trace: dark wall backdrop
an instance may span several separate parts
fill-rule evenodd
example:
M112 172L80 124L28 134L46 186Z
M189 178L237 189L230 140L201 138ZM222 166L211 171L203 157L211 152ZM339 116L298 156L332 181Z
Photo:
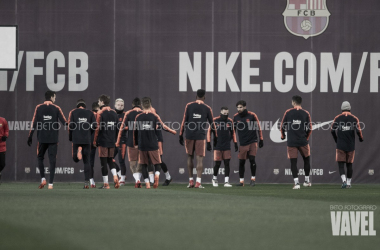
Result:
M35 136L32 147L27 147L28 125L32 118L35 106L44 101L44 92L49 89L58 90L56 104L60 106L67 117L79 98L84 98L89 106L101 94L109 94L112 99L123 98L128 110L133 97L150 96L163 121L181 122L185 105L195 99L196 85L206 89L206 80L213 76L213 81L208 81L206 103L212 107L216 117L221 106L229 106L231 118L236 112L235 103L241 99L247 100L248 109L256 113L263 124L264 147L257 152L257 182L277 183L292 182L292 178L288 171L290 164L286 155L286 143L271 140L271 128L291 105L291 97L297 93L304 98L303 108L310 111L313 122L324 122L333 120L340 112L341 102L347 100L352 104L352 111L365 125L363 143L357 142L354 170L354 183L379 183L379 123L378 110L380 103L378 90L379 46L380 34L376 26L380 21L380 2L376 0L355 1L351 0L327 0L326 5L331 14L327 28L322 34L307 39L290 33L285 26L283 13L287 5L287 0L125 0L67 0L63 1L53 0L19 1L1 0L0 5L0 25L18 24L19 29L19 71L0 72L0 115L8 120L12 128L7 143L7 165L3 173L3 181L38 181L36 150L37 141ZM328 174L338 169L335 159L335 146L329 130L314 130L310 140L312 169L314 169L313 182L324 183L340 182L339 173ZM185 149L178 142L178 137L164 132L164 157L175 182L187 182L187 174ZM75 164L71 158L71 145L63 128L60 133L59 152L57 158L57 181L83 181L82 164ZM236 82L237 90L230 76L224 92L222 87L224 83L218 75L228 75L228 71L218 66L225 63L224 52L228 59L238 52L237 61L233 64L232 75ZM335 70L337 65L344 66L343 76L324 78L321 69L328 63L329 55L333 58ZM250 77L250 83L258 84L259 88L248 91L241 86L246 67L259 68L258 75ZM288 52L293 65L286 69L284 63L275 68L275 58L282 52ZM212 154L207 152L204 162L205 170L203 181L211 181L212 165ZM232 152L231 182L238 182L238 165L237 154ZM285 75L293 75L289 90L281 91L280 82L285 80ZM248 65L241 60L250 53L259 53L261 59L248 61ZM213 52L214 65L206 69L206 52ZM180 87L180 72L191 72L185 83ZM313 90L306 93L299 91L303 81ZM96 181L101 181L99 159L96 163ZM303 52L309 52L306 56L306 62L301 61ZM133 180L128 169L127 180ZM246 179L250 175L247 162ZM189 59L192 67L185 67ZM315 90L311 86L314 80L316 84ZM185 51L182 61L179 55ZM275 84L276 74L280 80ZM300 157L299 169L303 163ZM341 85L334 90L333 85ZM296 3L304 1L289 0ZM198 51L201 59L197 61ZM327 86L327 91L321 86Z

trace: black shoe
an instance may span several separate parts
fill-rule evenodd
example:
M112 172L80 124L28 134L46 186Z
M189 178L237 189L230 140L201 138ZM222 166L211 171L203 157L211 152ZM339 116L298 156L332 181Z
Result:
M242 182L238 183L240 184L236 184L236 186L244 186L244 183Z
M252 180L251 178L250 185L251 186L255 186L255 180Z
M172 177L170 180L166 179L164 183L163 182L162 186L169 186L169 185L172 180Z

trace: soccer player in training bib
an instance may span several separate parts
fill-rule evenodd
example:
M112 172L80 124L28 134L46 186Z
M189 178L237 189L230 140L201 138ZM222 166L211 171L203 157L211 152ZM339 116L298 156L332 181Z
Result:
M97 127L95 133L93 144L98 147L99 154L103 179L103 186L99 189L109 189L107 163L109 167L113 176L114 186L117 190L120 186L119 181L113 160L116 140L117 135L118 131L117 126L118 117L115 111L109 107L110 97L106 95L101 95L98 100L99 105L100 109L97 116Z
M214 140L214 159L215 165L213 169L214 171L213 176L212 183L214 187L218 187L218 182L217 177L222 160L223 160L225 168L225 178L224 187L232 187L229 181L230 168L231 150L231 140L233 140L235 147L235 152L239 151L237 143L236 136L232 119L228 117L229 112L227 107L222 107L221 112L219 116L213 119L217 130L218 138L216 142ZM207 150L211 152L211 128L209 128L207 135Z
M236 105L238 113L234 114L234 129L238 131L239 141L240 145L238 157L239 161L239 169L240 183L236 186L244 186L244 182L245 164L246 160L249 159L251 172L251 177L250 186L255 186L255 180L257 164L256 165L255 159L257 151L257 147L262 148L264 145L262 132L259 119L256 114L246 109L246 102L242 100L238 101Z
M212 108L204 103L205 97L205 90L199 89L197 92L196 101L188 103L186 106L180 131L179 141L182 146L185 144L185 147L187 155L187 163L189 174L189 183L188 188L204 188L201 184L201 178L203 170L203 160L205 156L206 142L205 140L207 127L206 126L208 122L215 136L215 140L217 141L217 134L213 120ZM196 183L194 187L193 172L194 164L192 163L195 155L197 164L196 168L197 174ZM186 138L185 143L183 135L186 129Z
M119 127L118 138L116 143L116 147L120 147L121 140L124 129L127 131L127 139L126 143L128 156L128 160L130 164L130 168L132 172L133 176L135 180L135 188L141 188L141 183L140 181L142 174L141 166L138 163L138 153L139 155L138 148L134 148L133 136L133 132L135 119L138 114L142 113L141 102L139 98L135 98L132 102L132 109L127 111L124 116L121 126Z
M38 142L37 151L38 165L40 173L41 179L41 184L39 185L39 189L43 189L46 184L44 163L43 162L46 151L48 151L49 160L50 166L50 173L49 184L48 189L53 189L53 184L55 173L56 163L56 159L58 144L58 134L60 126L59 121L66 126L67 121L60 107L54 104L56 97L56 93L53 91L47 91L45 94L45 102L36 106L32 121L32 123L27 143L30 147L32 144L32 139L34 131L37 130L37 136Z
M143 97L142 102L143 112L137 115L135 120L134 133L134 146L138 146L139 152L139 162L142 166L142 168L147 169L148 165L151 162L154 166L156 170L154 180L154 188L158 188L158 184L161 167L161 161L157 138L156 133L157 128L160 126L165 130L175 135L176 131L173 130L168 127L162 122L160 117L156 113L151 111L151 102L149 97ZM146 188L150 188L149 178L146 182Z
M311 118L309 112L301 108L302 99L300 96L296 95L292 97L292 102L293 108L286 111L283 117L280 128L281 130L281 139L285 140L287 136L287 151L288 159L290 159L291 165L291 169L294 180L294 184L293 189L300 189L300 184L299 184L297 163L298 151L299 151L304 161L305 181L303 185L310 188L311 184L309 177L310 171L310 147L308 142L311 134L312 130ZM288 131L286 136L285 131Z
M339 170L340 175L343 183L341 188L351 188L351 182L353 171L352 165L354 161L355 151L355 132L357 133L360 142L363 142L363 138L362 131L360 125L359 119L355 116L351 114L351 106L348 101L343 102L341 107L342 113L335 117L331 128L331 132L334 139L336 143L336 161L338 162ZM347 170L347 180L345 173L344 164L346 164Z
M6 141L9 135L9 129L8 124L5 118L1 117L0 118L0 184L1 182L1 173L5 167L6 163Z
M92 139L92 135L96 127L96 120L94 115L92 111L86 109L86 102L82 99L77 100L77 108L70 111L68 123L69 123L69 141L72 141L72 155L74 162L78 162L83 159L85 180L84 189L89 189L90 183L90 171L91 173L90 159Z

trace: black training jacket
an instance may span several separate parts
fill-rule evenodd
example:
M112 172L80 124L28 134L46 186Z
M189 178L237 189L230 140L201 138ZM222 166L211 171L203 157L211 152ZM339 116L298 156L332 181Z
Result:
M134 146L133 137L133 129L136 116L142 112L141 108L136 106L132 109L126 112L125 112L123 120L121 125L119 128L118 136L116 144L118 146L120 145L121 141L122 134L125 129L127 132L127 139L126 144L128 147L132 147Z
M93 112L82 107L74 109L70 111L68 121L69 125L68 130L69 128L69 137L72 138L72 143L77 144L90 144L94 141L92 141L92 135L97 126L96 119Z
M108 106L103 106L99 112L98 110L97 117L97 127L95 132L94 141L93 143L97 145L98 146L110 148L116 147L115 146L118 131L117 127L118 117L115 111Z
M218 138L216 146L215 145L214 150L218 150L222 151L231 150L230 144L232 139L235 144L237 142L233 121L230 117L226 121L219 116L213 119L217 130ZM209 128L207 135L207 142L211 142L211 128Z
M283 139L285 135L285 131L287 131L287 146L292 147L300 147L308 145L309 138L312 132L312 127L311 118L309 112L303 109L299 106L289 109L286 111L283 117L280 128L281 130L281 136Z
M199 100L192 102L188 103L186 106L180 131L180 135L184 135L183 134L186 129L186 139L193 140L205 140L206 132L208 128L208 123L212 128L213 132L217 134L215 129L215 125L213 122L213 116L211 107L207 105L201 100Z
M37 130L37 138L39 143L58 143L58 138L60 125L58 121L60 121L64 125L68 124L67 123L66 119L60 107L54 104L50 101L45 101L45 102L36 106L35 111L33 116L31 128L29 133L29 137L32 137L35 130Z
M257 132L259 135L259 139L263 141L263 137L260 122L256 114L250 111L247 111L246 114L242 114L236 113L233 120L234 122L234 128L237 132L239 139L240 146L245 146L258 141L258 139Z
M346 111L341 114L335 117L331 128L331 132L334 138L337 142L336 148L345 151L350 152L355 150L355 131L359 137L359 138L363 139L362 131L359 120L356 116L353 115L349 112Z
M139 151L151 151L158 150L158 142L156 134L156 131L160 125L163 129L173 134L176 134L176 132L168 127L162 122L160 117L155 113L149 110L146 110L136 116L134 130L134 145L138 145Z

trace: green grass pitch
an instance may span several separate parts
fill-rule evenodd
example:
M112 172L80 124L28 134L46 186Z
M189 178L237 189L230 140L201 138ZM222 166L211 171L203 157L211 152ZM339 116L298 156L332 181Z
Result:
M206 189L187 189L185 184L172 184L168 187L159 186L157 190L136 189L130 184L119 189L101 190L97 189L83 190L81 183L56 183L53 190L37 190L38 183L2 183L0 187L0 249L46 249L50 250L99 249L150 249L154 250L169 249L183 250L190 249L320 249L380 249L380 185L353 185L352 189L342 190L339 185L317 185L299 190L292 190L292 184L284 185L258 184L255 188L251 186L226 188L222 186L215 188L208 184L204 185ZM330 205L377 205L373 223L378 236L332 236L330 212Z

